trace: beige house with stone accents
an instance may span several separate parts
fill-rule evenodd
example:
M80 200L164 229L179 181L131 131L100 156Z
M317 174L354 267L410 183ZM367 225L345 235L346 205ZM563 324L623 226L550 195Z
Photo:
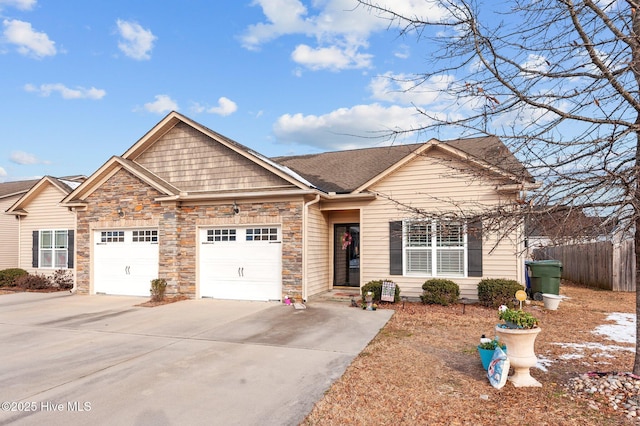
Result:
M121 156L112 157L62 202L76 214L76 268L78 293L149 295L150 280L159 277L167 280L167 293L224 299L281 300L287 296L301 300L338 286L360 287L370 280L391 279L399 285L403 294L417 295L423 282L430 277L447 277L459 283L463 297L476 297L476 285L483 276L524 280L523 264L516 238L498 240L482 230L482 222L473 219L473 212L484 206L516 202L520 190L536 186L531 177L497 138L481 138L364 149L290 157L268 158L177 113L171 112ZM462 218L444 220L442 214L453 209L470 213ZM415 215L416 209L431 215Z
M18 252L19 248L19 216L14 215L0 214L0 238L2 242L0 245L0 270L11 268L17 268L19 260ZM8 209L34 185L39 181L36 178L31 180L27 180L7 182L0 183L0 212L4 212Z
M82 182L86 177L77 175L57 178L49 176L33 181L27 190L22 193L8 208L4 209L4 216L14 222L16 230L15 244L11 247L15 258L11 267L23 269L32 274L51 275L58 270L64 270L72 279L74 268L74 239L76 219L76 214L60 204L61 200Z

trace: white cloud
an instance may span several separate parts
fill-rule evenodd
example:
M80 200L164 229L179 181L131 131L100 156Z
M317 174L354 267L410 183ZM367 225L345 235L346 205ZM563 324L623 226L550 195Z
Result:
M424 126L427 122L427 118L417 112L414 107L405 107L395 106L385 107L379 104L371 104L338 109L323 115L286 114L278 118L273 128L274 133L278 140L282 142L303 144L316 147L322 150L333 150L348 149L371 146L372 142L371 138L377 138L374 143L384 142L385 136L391 130L402 130L413 129ZM416 134L409 137L415 142Z
M8 175L6 171L3 167L0 167L0 177L4 177Z
M14 7L20 10L32 10L36 4L38 0L0 0L0 10L4 6Z
M137 23L118 19L116 23L117 23L119 34L122 39L118 43L119 49L127 56L133 59L140 60L148 60L151 58L150 53L153 48L154 42L157 38L151 31L143 28Z
M368 37L372 32L388 30L391 21L383 19L365 7L359 6L352 0L327 0L310 2L314 9L310 11L300 0L256 0L252 3L261 7L266 19L265 22L250 25L240 37L242 46L250 50L257 50L262 45L282 36L291 35L303 35L315 39L317 46L311 47L305 44L297 46L291 57L297 62L313 70L328 69L335 70L347 68L366 68L371 66L372 55L359 53L359 50L368 48ZM447 16L444 10L438 7L434 1L416 0L394 0L393 9L423 19L442 20Z
M544 56L532 54L529 54L526 62L522 63L521 66L524 70L530 71L532 73L544 73L548 71L550 67L548 60ZM525 72L524 76L534 76Z
M291 56L295 62L313 70L328 69L335 71L343 69L356 68L366 68L371 67L371 62L373 55L360 53L356 52L351 49L345 50L337 46L323 47L313 48L303 44L296 47Z
M237 111L237 104L233 101L225 97L220 97L218 100L218 105L213 107L208 107L197 102L193 103L190 109L193 113L200 113L204 112L226 116L230 115Z
M424 80L419 76L387 72L385 74L372 78L369 87L374 99L387 102L398 103L405 105L430 105L432 108L434 103L454 100L454 96L447 96L447 87L455 83L454 77L445 75L435 76L428 79Z
M31 56L40 59L47 56L52 56L56 54L55 42L51 41L45 32L38 32L33 29L30 23L18 20L10 20L6 19L3 21L4 31L3 33L6 40L10 43L16 45L19 53L26 56Z
M13 151L10 156L10 161L17 164L24 165L31 165L36 164L47 163L38 159L35 155L22 151Z
M255 0L252 4L261 6L268 22L250 25L244 34L240 38L244 47L250 50L255 50L261 45L285 34L304 33L312 30L312 23L306 20L307 10L305 6L298 0Z
M155 95L155 102L145 103L144 105L144 109L149 112L160 114L164 114L169 112L178 110L178 104L172 99L167 95L162 94L160 95Z
M64 99L90 99L97 100L102 99L106 94L107 91L93 87L87 89L83 87L69 88L60 83L55 83L53 84L43 84L38 87L31 84L24 85L24 89L29 92L34 92L38 93L42 96L48 97L54 92L58 92L62 97Z
M227 116L237 111L237 104L231 100L225 97L220 97L218 100L218 106L214 107L208 109L207 112L223 116Z
M397 49L394 53L394 56L400 59L408 59L410 56L410 50L409 46L402 44Z

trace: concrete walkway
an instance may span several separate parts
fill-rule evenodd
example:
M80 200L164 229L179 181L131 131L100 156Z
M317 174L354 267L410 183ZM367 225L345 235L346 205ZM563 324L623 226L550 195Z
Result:
M61 292L52 294L22 293L0 296L0 425L83 425L87 424L150 425L297 425L304 419L315 403L385 324L394 312L389 310L365 311L336 302L310 301L305 311L274 303L209 300L189 300L152 308L135 307L147 299L115 296L79 296Z

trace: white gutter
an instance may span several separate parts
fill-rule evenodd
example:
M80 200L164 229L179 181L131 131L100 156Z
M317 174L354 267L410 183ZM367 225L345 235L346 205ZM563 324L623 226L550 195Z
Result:
M497 185L496 190L500 192L512 192L530 190L537 189L542 186L542 182L534 182L532 183L511 184L505 185Z
M303 213L303 222L302 226L303 230L303 245L302 260L303 264L302 289L302 297L305 304L307 300L307 288L308 266L307 258L308 240L308 210L310 206L319 202L320 200L320 196L318 193L314 199L304 204Z
M315 190L284 190L280 191L270 191L248 192L234 192L194 194L183 193L179 195L163 196L155 198L155 201L161 202L166 201L186 201L221 200L226 200L250 198L260 198L276 196L294 196L314 194L319 192Z

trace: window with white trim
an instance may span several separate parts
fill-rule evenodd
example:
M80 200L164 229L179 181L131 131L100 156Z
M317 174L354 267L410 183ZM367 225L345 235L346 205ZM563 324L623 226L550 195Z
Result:
M38 268L52 268L59 269L68 267L68 251L69 245L68 234L68 230L39 230L39 239Z
M444 277L464 277L466 273L466 267L465 263L467 258L466 237L464 223L455 221L421 220L404 221L403 232L403 249L404 271L405 275Z

